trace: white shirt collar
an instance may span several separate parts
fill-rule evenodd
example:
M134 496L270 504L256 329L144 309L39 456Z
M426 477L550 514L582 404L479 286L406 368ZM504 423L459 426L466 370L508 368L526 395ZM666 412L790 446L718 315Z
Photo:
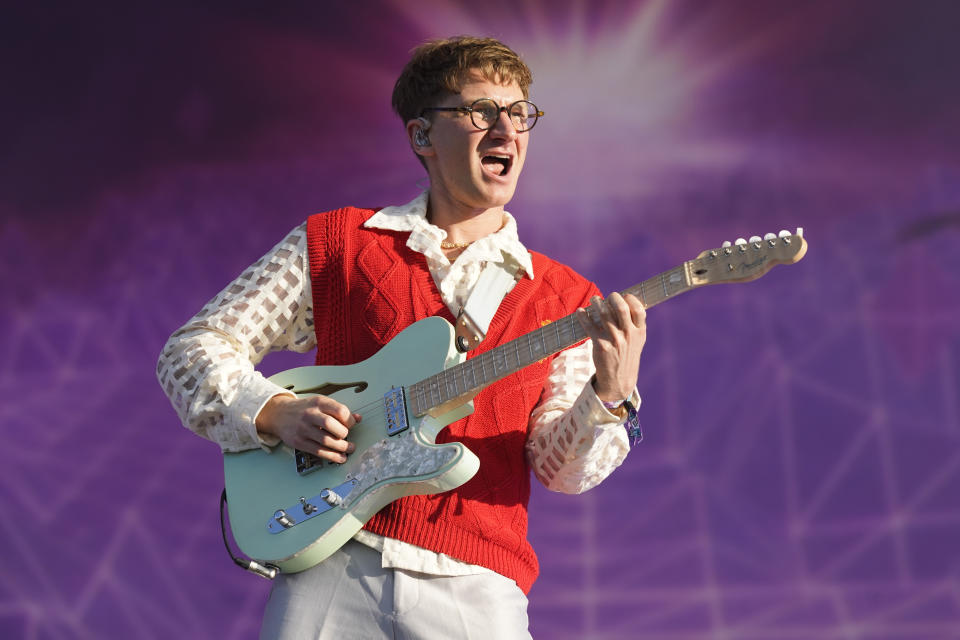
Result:
M385 207L373 215L364 223L364 227L398 231L409 231L410 235L406 243L409 248L423 254L431 259L448 262L446 257L442 252L440 244L447 236L445 231L427 221L426 214L429 192L425 191L405 205ZM506 253L516 260L532 280L534 276L530 254L519 240L515 218L504 210L504 226L496 232L475 241L460 254L457 259L463 258L468 261L502 261L501 252Z

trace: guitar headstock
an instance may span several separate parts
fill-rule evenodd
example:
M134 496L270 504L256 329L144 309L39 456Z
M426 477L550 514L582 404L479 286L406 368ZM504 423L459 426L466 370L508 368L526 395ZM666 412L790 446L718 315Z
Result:
M782 231L778 234L768 233L762 238L755 236L747 240L740 238L733 243L726 242L719 248L705 251L698 255L690 264L691 284L695 286L713 284L724 282L744 282L756 279L764 275L776 265L795 263L804 257L807 247L802 228L798 228L792 235L789 231Z

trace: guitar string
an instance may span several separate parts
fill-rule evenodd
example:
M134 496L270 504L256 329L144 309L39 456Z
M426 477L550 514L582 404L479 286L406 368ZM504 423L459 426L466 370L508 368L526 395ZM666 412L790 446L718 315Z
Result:
M372 408L377 407L382 405L382 399L377 399L356 407L352 407L347 403L345 403L352 412L363 414L363 413ZM445 386L447 385L447 381L440 381L439 377L450 372L456 367L472 362L468 360L449 369L445 369L414 384L424 383L431 378L437 378L437 384ZM699 267L706 264L706 258L696 258L688 261L689 264L694 267ZM663 275L681 271L682 265L665 272L659 276L655 276L648 280L655 280ZM533 338L531 337L532 333L520 337L516 346L519 347L519 340L525 338L530 342ZM480 363L480 366L483 367L483 363L479 358L486 354L480 354L475 360ZM454 375L453 382L455 390L458 384L454 373L450 375ZM632 288L644 286L643 285L648 281L644 281ZM565 320L571 316L565 316L558 321ZM674 294L672 293L668 293L667 297ZM472 372L475 379L476 372ZM405 387L405 389L409 389L411 385ZM529 343L527 347L529 350Z
M422 384L433 378L435 379L434 383L442 396L445 392L449 396L449 385L452 384L456 392L465 393L473 388L461 390L460 388L461 384L456 375L453 371L462 365L471 364L478 364L481 368L481 377L485 378L482 367L484 366L483 357L490 351L479 355L474 359L465 361L448 369L442 370L414 384ZM355 407L346 402L343 403L354 413L360 413L361 415L368 410L382 405L382 399L379 398ZM523 348L530 353L532 343L537 338L533 334L540 330L535 331L520 337L515 341L510 341L517 343L513 346L517 349ZM567 320L573 316L571 315L560 318L557 322ZM465 381L466 369L464 370L460 377ZM542 335L537 343L545 343ZM402 388L409 390L412 385L407 385ZM471 370L472 375L476 380L476 372ZM493 356L487 356L488 360L494 359ZM518 364L522 359L518 356ZM489 364L494 365L493 361ZM539 353L535 355L543 355ZM526 344L523 344L525 339Z
M472 362L469 360L448 369L445 369L424 379L414 384L424 383L431 378L438 378L437 380L438 384L447 385L447 381L443 381L439 380L439 377L449 373L455 368ZM381 399L377 399L356 407L350 407L349 403L344 403L354 412L361 413L373 407L381 405L382 401ZM695 258L695 259L688 261L692 266L697 267L704 265L706 259L702 258ZM517 347L521 346L519 340L526 338L528 342L533 341L532 333L519 337L518 342ZM683 267L679 266L667 271L663 275L675 272L679 272ZM483 362L479 359L486 354L482 354L473 360L479 363L482 368ZM454 376L452 381L456 389L459 385L456 379L455 374L449 374ZM571 316L566 316L558 320L565 320ZM650 280L655 280L661 276L656 276ZM409 385L404 388L408 389L413 385ZM527 350L530 345L526 345ZM473 371L474 376L477 374Z

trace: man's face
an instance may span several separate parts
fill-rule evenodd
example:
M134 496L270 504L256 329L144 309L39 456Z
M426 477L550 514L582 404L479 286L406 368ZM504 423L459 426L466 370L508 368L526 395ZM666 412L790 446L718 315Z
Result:
M485 131L474 127L469 113L445 112L433 112L428 133L433 154L425 159L430 176L432 196L455 203L458 207L479 210L502 207L512 199L524 162L529 132L518 133L505 112L501 112L497 122L491 129ZM451 96L435 106L444 107L469 106L479 98L490 98L501 106L508 106L525 97L517 84L498 84L485 79L480 73L472 72L463 84L459 95Z

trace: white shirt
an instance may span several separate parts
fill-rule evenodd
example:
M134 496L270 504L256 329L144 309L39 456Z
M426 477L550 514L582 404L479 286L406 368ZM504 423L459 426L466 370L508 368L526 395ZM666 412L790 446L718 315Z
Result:
M278 441L256 432L255 417L273 395L290 393L268 381L254 367L270 351L287 350L306 352L316 348L305 222L231 283L168 340L158 361L157 377L187 429L218 443L225 452L277 445ZM535 476L549 489L565 493L579 493L597 485L622 463L630 447L620 419L602 406L590 383L594 370L590 340L561 352L553 359L540 403L531 414L526 451ZM515 219L505 211L502 229L473 243L451 263L439 248L447 233L426 221L427 191L408 204L380 210L365 223L365 227L411 232L406 245L425 256L432 276L447 306L456 317L488 260L501 260L501 252L507 252L519 262L527 277L535 278L529 253L519 241ZM355 539L382 551L384 566L440 575L460 575L488 570L393 539L361 531ZM635 391L632 399L637 406L640 400Z

